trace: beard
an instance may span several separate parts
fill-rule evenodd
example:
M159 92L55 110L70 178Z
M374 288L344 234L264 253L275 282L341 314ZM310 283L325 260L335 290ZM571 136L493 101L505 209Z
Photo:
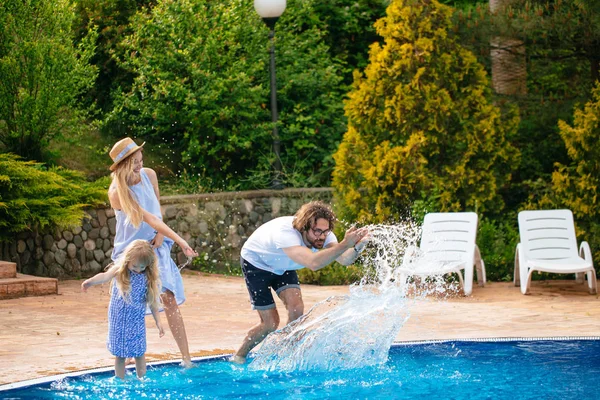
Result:
M312 247L318 249L322 249L324 244L325 239L319 239L311 240L309 239L307 240Z

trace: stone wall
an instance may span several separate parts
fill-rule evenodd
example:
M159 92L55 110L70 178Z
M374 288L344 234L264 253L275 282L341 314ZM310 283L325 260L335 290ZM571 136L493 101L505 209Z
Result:
M238 267L239 254L241 247L250 234L260 225L278 216L291 215L305 202L318 199L330 201L332 193L330 188L267 190L163 197L161 201L163 220L189 243L201 256L194 261L196 265L202 264L203 269L224 273L229 272ZM65 279L87 277L99 272L110 263L116 223L113 209L91 209L81 226L65 230L57 229L53 232L35 233L28 232L18 235L13 242L4 244L1 249L0 259L15 262L19 273ZM186 263L186 258L177 246L173 246L172 255L179 265Z

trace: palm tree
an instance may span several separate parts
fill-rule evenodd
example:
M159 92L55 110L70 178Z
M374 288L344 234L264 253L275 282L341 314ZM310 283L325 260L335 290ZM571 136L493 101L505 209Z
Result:
M492 65L492 86L497 94L508 95L523 95L527 93L526 82L526 69L525 46L523 41L514 38L497 36L492 38L490 43L491 49L490 54ZM490 13L494 14L508 5L509 0L489 0Z

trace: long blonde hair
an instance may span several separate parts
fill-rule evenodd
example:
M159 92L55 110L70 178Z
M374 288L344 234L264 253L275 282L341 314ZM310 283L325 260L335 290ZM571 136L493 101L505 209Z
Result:
M143 211L141 207L134 197L128 185L128 183L133 174L134 167L133 162L133 156L138 152L136 151L118 164L115 170L110 174L115 184L121 207L127 217L127 221L137 228L138 228L143 220Z
M147 265L144 272L147 277L147 281L146 304L151 308L160 305L161 285L157 258L151 244L147 241L138 239L133 241L128 245L123 253L110 268L116 270L114 278L117 288L122 295L124 299L128 299L131 291L129 266L133 263L143 262Z

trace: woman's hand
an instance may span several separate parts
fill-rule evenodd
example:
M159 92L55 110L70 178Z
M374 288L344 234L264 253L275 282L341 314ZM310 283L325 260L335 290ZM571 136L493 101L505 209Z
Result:
M193 249L192 249L186 242L184 246L182 246L182 250L187 257L189 258L198 256L198 253Z
M150 243L154 249L161 247L163 243L164 239L164 235L160 233L157 233L155 237L150 242Z
M158 322L160 323L157 323L157 327L159 331L159 336L161 339L164 335L165 334L164 329L162 323Z

